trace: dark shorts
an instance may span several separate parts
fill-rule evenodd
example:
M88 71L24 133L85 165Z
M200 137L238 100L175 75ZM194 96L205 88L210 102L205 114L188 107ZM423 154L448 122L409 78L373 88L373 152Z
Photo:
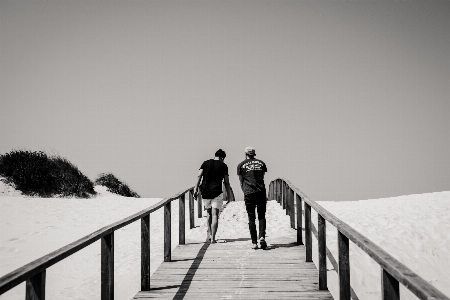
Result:
M255 209L256 209L258 216L258 220L262 220L265 219L266 207L266 196L265 192L261 191L262 192L258 192L245 195L244 198L245 203L248 216L249 220L249 222L254 222L256 219Z

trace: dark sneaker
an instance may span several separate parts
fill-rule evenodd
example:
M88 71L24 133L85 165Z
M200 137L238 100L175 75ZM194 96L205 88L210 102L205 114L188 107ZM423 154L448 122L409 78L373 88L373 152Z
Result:
M258 249L258 244L255 243L254 245L253 243L251 248L255 250Z
M265 238L261 237L259 242L261 250L262 249L263 249L267 248L267 244L265 240Z

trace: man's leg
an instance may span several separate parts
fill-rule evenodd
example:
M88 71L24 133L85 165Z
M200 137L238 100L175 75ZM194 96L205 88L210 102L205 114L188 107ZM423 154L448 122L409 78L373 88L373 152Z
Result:
M212 208L212 214L211 231L211 241L212 243L216 243L216 239L215 238L218 226L218 223L219 209L215 208Z
M207 208L207 240L206 240L207 242L211 241L211 237L212 229L211 231L212 219L212 208Z
M259 224L259 236L260 246L263 250L264 249L268 246L265 240L266 226L266 221L265 217L266 209L266 197L264 192L261 192L261 194L259 198L258 196L257 203L257 208Z
M264 200L262 196L259 200L258 198L257 206L257 210L259 223L259 238L263 237L264 238L265 238L266 228L266 221L265 217L266 211L266 200L264 195Z
M249 227L250 235L252 240L252 244L257 244L257 233L255 221L256 220L255 209L255 205L254 200L253 202L251 198L250 200L247 194L245 197L245 203L249 221Z

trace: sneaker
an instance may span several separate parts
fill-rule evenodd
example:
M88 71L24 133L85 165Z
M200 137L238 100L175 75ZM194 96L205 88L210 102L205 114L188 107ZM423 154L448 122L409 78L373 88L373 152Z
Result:
M267 244L265 240L265 238L261 237L259 242L261 249L263 249L267 248Z
M258 244L256 243L251 245L253 246L251 248L255 250L258 249Z

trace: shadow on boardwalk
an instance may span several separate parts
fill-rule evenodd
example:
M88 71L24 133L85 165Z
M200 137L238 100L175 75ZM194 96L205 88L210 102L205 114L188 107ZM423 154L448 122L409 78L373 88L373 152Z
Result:
M185 298L186 292L189 288L192 282L192 278L193 278L198 268L198 266L202 261L207 249L210 245L210 243L205 243L200 249L191 266L187 272L185 277L180 285L178 290L173 299L175 299L180 300Z

